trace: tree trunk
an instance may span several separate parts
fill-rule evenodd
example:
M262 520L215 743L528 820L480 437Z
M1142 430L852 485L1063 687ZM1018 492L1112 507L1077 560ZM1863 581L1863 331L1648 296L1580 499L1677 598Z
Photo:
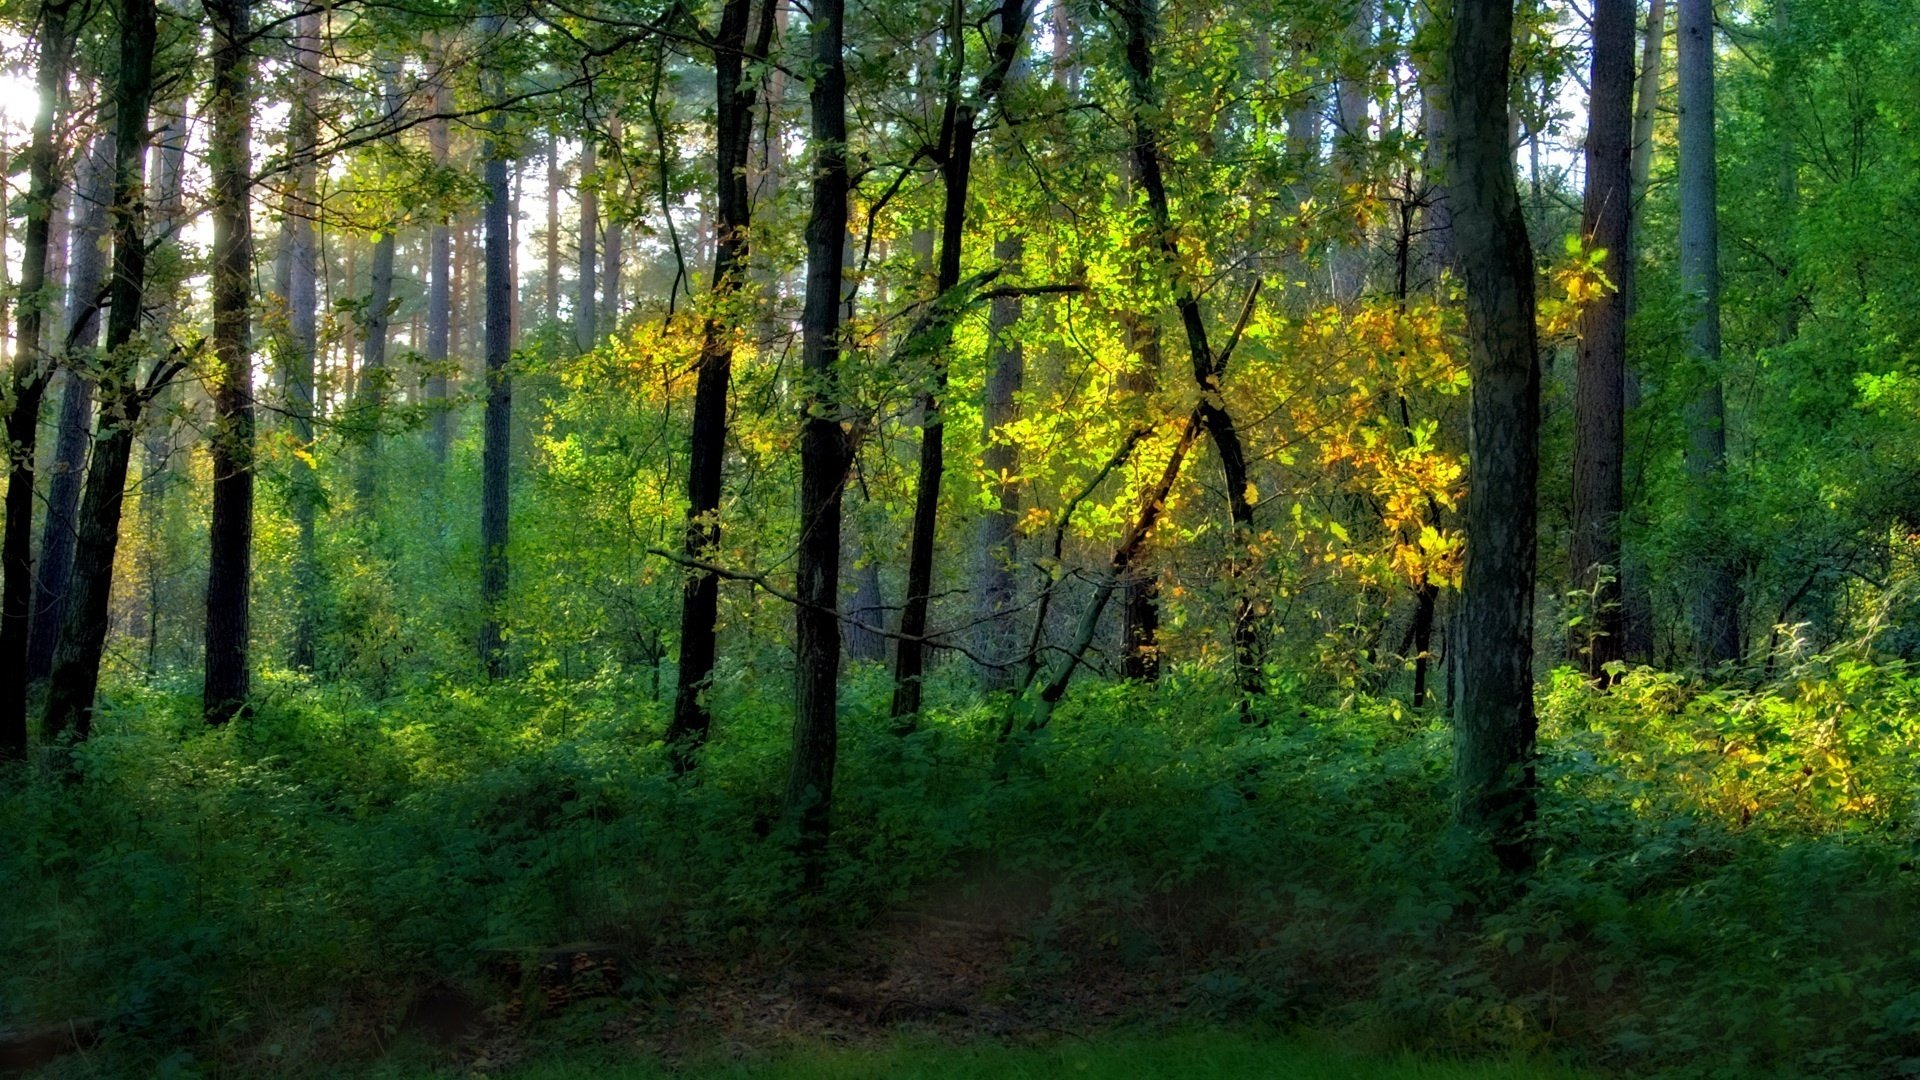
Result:
M559 278L559 193L565 179L559 162L557 133L550 129L545 142L546 162L546 175L545 290L545 317L548 322L557 321L560 289Z
M110 131L100 134L77 166L75 203L79 210L72 237L73 254L69 266L71 302L64 351L68 357L41 543L41 557L35 580L27 674L29 683L44 680L50 673L69 588L75 546L77 513L92 439L93 382L90 367L96 361L105 260L102 244L108 233L108 207L111 201L114 175L114 140Z
M1019 0L1002 9L990 68L971 97L963 97L964 44L966 31L962 0L952 0L947 31L949 54L946 64L949 79L938 154L943 185L943 215L935 289L936 303L946 302L960 281L967 206L976 131L976 109L990 105L1007 78L1023 38L1031 3ZM925 639L932 588L939 502L944 470L944 397L947 384L946 338L932 350L932 387L921 396L922 434L905 599L896 651L896 679L890 715L904 727L921 710L927 646Z
M1220 395L1228 355L1214 354L1196 292L1183 271L1162 170L1160 136L1153 118L1159 115L1159 97L1153 81L1154 49L1158 17L1156 0L1125 0L1121 8L1125 17L1127 81L1135 105L1132 156L1134 170L1143 187L1164 270L1174 286L1175 302L1187 339L1199 402L1196 411L1220 461L1232 528L1232 545L1241 551L1251 540L1253 505L1245 453L1235 425ZM1236 674L1242 693L1242 716L1250 716L1250 699L1262 688L1255 622L1257 608L1245 582L1240 583L1232 629ZM1237 552L1228 570L1237 582L1245 575Z
M368 296L362 326L364 336L355 411L357 424L362 427L362 443L354 471L356 511L370 515L376 495L382 416L390 380L386 362L391 336L391 315L397 228L390 222L380 229L372 249ZM390 60L381 63L382 123L391 126L399 121L402 105L395 65Z
M477 651L489 679L504 678L508 667L502 624L509 580L509 468L511 433L511 384L507 368L511 351L511 311L513 288L510 251L510 201L504 112L494 111L485 151L484 176L487 189L485 253L486 324L485 359L486 404L484 417L482 475L480 600L483 613ZM494 78L496 97L500 79Z
M764 56L773 21L763 12L760 38L751 54L746 53L750 0L726 0L714 46L718 235L713 267L713 307L704 324L689 444L688 508L682 548L689 559L708 560L720 541L720 516L728 398L735 336L731 302L744 283L749 257L751 202L747 172L753 118L761 88L743 81L744 60ZM718 576L690 570L683 586L679 669L674 711L667 735L676 771L690 770L711 726L711 714L703 698L717 656Z
M49 685L43 728L49 742L62 738L85 739L90 732L94 700L107 633L112 580L124 490L135 430L142 406L175 370L169 358L142 383L131 345L139 330L147 258L143 201L156 17L153 0L118 0L120 50L115 87L116 173L113 204L114 262L100 420L79 516L73 583Z
M36 82L39 98L27 158L29 178L11 393L5 433L11 452L4 503L5 523L0 539L0 741L0 760L25 757L27 744L26 679L33 580L32 526L34 502L34 468L41 401L52 369L40 346L51 292L47 264L59 149L55 141L55 113L65 83L72 42L67 25L72 0L52 0L41 9Z
M597 343L596 294L598 211L596 144L590 130L584 137L579 163L578 183L580 215L577 292L574 310L576 345L583 351L591 349Z
M1688 354L1705 379L1686 412L1688 440L1685 458L1690 516L1696 528L1698 569L1691 602L1698 660L1708 666L1738 659L1741 650L1737 581L1716 514L1726 469L1725 412L1721 379L1720 277L1718 256L1717 167L1715 158L1713 8L1711 0L1680 0L1678 7L1680 266L1681 287L1693 306L1688 337Z
M1536 338L1533 258L1517 193L1507 120L1513 17L1512 0L1457 0L1447 48L1447 96L1451 109L1448 177L1454 239L1467 292L1467 332L1471 381L1469 458L1473 465L1467 504L1467 546L1459 625L1461 643L1454 720L1455 815L1461 826L1486 838L1503 866L1518 871L1531 865L1530 827L1535 813L1534 748L1536 728L1532 694L1532 625L1535 560L1540 375Z
M314 155L318 138L319 48L320 15L311 14L298 17L293 38L295 77L287 134L287 152L295 161L284 209L283 232L287 337L282 374L290 432L301 451L311 450L315 439L318 263L314 221L319 213ZM294 623L289 660L294 670L312 670L316 664L318 628L317 593L321 585L315 524L323 493L309 453L294 457L289 497L296 528L294 564Z
M209 438L213 472L206 609L203 713L207 723L220 724L240 714L250 692L249 640L254 463L254 420L251 353L252 245L250 222L251 184L251 115L250 0L208 0L207 11L213 25L212 130L209 159L214 180L213 335L218 370L212 391L215 421Z
M1634 311L1638 263L1641 251L1642 207L1648 185L1653 154L1653 135L1660 89L1666 30L1666 0L1650 0L1636 95L1631 163L1632 209L1629 214L1628 266L1621 286L1629 315ZM1645 663L1653 657L1653 603L1645 561L1623 544L1621 572L1622 632L1622 655L1627 660ZM1626 407L1631 408L1638 404L1638 384L1632 366L1626 368Z
M624 236L620 216L622 209L617 198L606 217L602 238L603 244L602 298L599 308L599 322L607 332L618 332L621 310L621 273L624 259L623 242ZM621 126L618 116L610 116L608 120L608 134L610 146L616 153L617 162L624 164L625 158L621 150ZM622 169L617 167L612 173L617 178L621 175Z
M848 221L846 74L843 53L845 0L815 0L810 12L811 74L811 134L815 157L810 211L806 227L807 289L802 321L802 394L800 537L796 571L796 710L791 761L785 795L786 814L796 823L807 887L817 888L822 882L837 753L837 681L841 648L837 615L842 497L852 449L842 425L838 376L844 238Z
M1015 569L1019 558L1017 529L1021 516L1018 446L1001 434L1019 418L1018 400L1025 378L1024 346L1014 333L1022 317L1022 302L1017 296L996 297L990 310L988 371L983 396L982 465L992 492L992 507L980 520L978 542L979 552L976 585L981 623L979 642L982 655L994 662L980 669L981 688L988 692L1012 690L1015 686L1019 628L1013 616L1016 597ZM1025 251L1021 234L1009 231L995 243L994 260L1002 266L1019 266Z
M429 366L426 393L430 410L428 443L437 468L445 470L450 450L450 420L448 394L447 362L450 355L453 305L451 223L443 217L432 224L429 234L429 281L426 356ZM436 168L446 169L449 159L448 123L445 115L451 104L445 69L436 71L432 93L433 118L426 125L430 154Z
M1624 507L1624 434L1627 280L1633 270L1629 252L1632 180L1634 0L1595 0L1583 228L1589 246L1606 251L1600 267L1616 288L1590 302L1582 311L1576 370L1571 552L1573 584L1586 598L1585 622L1575 631L1575 657L1590 677L1606 681L1605 665L1623 658L1623 624L1620 583L1622 565L1620 528Z

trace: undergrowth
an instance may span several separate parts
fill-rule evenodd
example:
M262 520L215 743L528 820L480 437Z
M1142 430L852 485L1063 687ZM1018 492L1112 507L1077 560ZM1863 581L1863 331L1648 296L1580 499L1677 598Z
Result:
M379 1046L419 987L478 978L489 950L608 941L639 960L623 992L639 1007L671 996L674 963L826 950L867 930L880 915L1017 881L1038 883L1009 964L1014 982L1095 968L1168 988L1164 1019L1299 1023L1384 1049L1561 1055L1589 1066L1703 1076L1920 1074L1919 677L1898 666L1822 660L1758 688L1715 688L1641 670L1604 695L1564 672L1542 688L1540 868L1524 891L1511 892L1448 825L1449 738L1439 714L1385 700L1264 699L1253 727L1212 679L1172 673L1156 688L1088 685L1037 735L1000 745L1001 706L944 686L920 731L900 738L885 720L884 679L854 680L844 718L832 869L821 896L801 896L777 809L788 742L783 688L739 682L718 693L716 736L693 783L672 780L659 739L665 710L625 680L424 686L379 700L285 676L270 679L256 716L218 731L201 728L192 694L165 687L113 687L71 784L18 770L0 802L0 1027L97 1017L108 1053L190 1069L315 1059Z

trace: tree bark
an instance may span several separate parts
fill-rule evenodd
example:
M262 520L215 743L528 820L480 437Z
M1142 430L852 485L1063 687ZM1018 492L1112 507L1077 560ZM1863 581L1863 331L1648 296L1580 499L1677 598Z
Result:
M807 887L816 889L823 880L837 752L837 681L841 648L837 614L842 498L851 456L850 440L842 426L838 378L844 238L848 219L848 188L844 0L814 0L809 19L811 54L811 134L815 157L810 210L806 227L807 287L802 326L803 401L801 447L800 538L796 570L796 714L784 809L796 825Z
M1630 317L1635 307L1643 215L1641 211L1649 182L1653 152L1653 133L1661 87L1666 29L1666 0L1650 0L1636 93L1631 164L1633 204L1629 217L1628 269L1621 285ZM1622 655L1630 661L1647 663L1653 655L1653 601L1644 560L1623 544L1621 573ZM1638 402L1638 384L1632 366L1626 370L1626 407L1633 408Z
M284 207L282 244L286 279L281 288L286 303L287 338L282 378L291 435L302 452L311 449L315 440L318 263L314 221L319 212L314 152L318 140L319 48L320 15L307 13L296 20L293 40L295 75L286 142L294 165ZM302 453L290 465L293 476L289 498L296 529L294 565L294 623L289 660L294 670L312 670L316 665L318 629L317 597L320 581L316 531L317 513L324 496L309 454Z
M444 216L431 225L428 242L429 281L426 356L429 366L426 394L430 410L428 440L434 463L444 471L450 454L450 422L447 369L450 352L453 307L451 233L450 222ZM435 72L431 106L434 116L426 125L431 158L435 168L446 169L449 159L448 123L444 116L451 104L444 67Z
M156 18L153 0L118 0L120 49L115 88L116 172L113 206L114 260L100 419L79 516L73 583L49 684L43 727L48 741L88 737L108 625L109 604L125 484L135 430L142 407L176 370L170 360L162 360L143 383L131 345L139 331L147 256L143 199Z
M9 450L4 533L0 535L0 707L0 759L25 757L27 745L26 692L33 573L32 528L34 501L34 469L41 403L52 369L41 346L51 290L47 275L51 223L57 187L56 110L65 84L72 45L68 24L72 0L52 0L41 9L36 80L39 102L26 159L29 175L14 358L11 373L11 410L7 415L5 432Z
M1620 579L1623 562L1620 530L1624 507L1624 432L1627 281L1633 270L1629 249L1632 196L1633 53L1635 3L1631 0L1595 0L1583 225L1588 245L1606 252L1600 267L1615 287L1583 308L1576 364L1571 554L1573 583L1587 598L1586 622L1575 630L1575 658L1590 677L1606 681L1605 666L1622 658L1624 642Z
M372 249L368 296L362 324L364 337L355 409L357 422L364 430L354 471L356 510L364 515L371 513L377 492L382 415L391 377L386 366L391 334L391 315L397 228L390 222L379 231ZM382 123L396 124L403 109L395 65L389 60L380 65Z
M598 316L601 327L608 332L618 332L621 309L621 280L624 257L624 232L620 217L621 209L617 198L607 214L602 233L602 251L603 265L601 277L602 295ZM621 125L618 115L608 117L608 135L610 148L614 150L617 162L624 165L625 157L621 149ZM616 182L623 170L617 168L614 172Z
M963 96L965 26L963 0L951 0L948 28L948 87L937 154L943 185L943 216L935 287L936 303L945 301L960 281L968 199L978 110L990 105L1004 84L1024 38L1031 5L1027 0L1012 0L1002 8L989 67L971 98ZM946 337L934 349L932 387L921 397L922 433L905 600L896 652L896 677L890 715L903 727L921 710L927 647L925 637L933 578L939 502L944 470L944 419L941 412L947 384Z
M591 349L597 342L596 297L598 210L596 147L593 134L590 130L584 137L579 163L579 192L580 226L577 268L578 276L574 312L576 345L583 351Z
M218 371L213 387L214 421L209 440L213 471L205 632L203 715L208 724L220 724L240 714L250 693L249 639L254 480L254 420L251 351L252 243L250 223L251 183L251 113L250 0L205 0L213 32L212 127L209 159L214 181L213 332Z
M111 131L98 135L78 165L75 185L78 214L72 236L73 255L69 264L71 303L63 351L67 355L56 445L48 487L46 520L42 530L40 563L35 578L27 675L29 683L43 681L50 673L70 584L76 536L76 521L92 437L93 381L91 367L96 361L102 304L99 300L106 265L102 244L108 234L108 207L111 201L114 175L114 145Z
M511 432L511 384L508 370L511 348L513 284L511 274L508 167L504 112L494 111L484 158L484 176L487 190L485 252L485 375L486 397L483 434L482 473L480 601L483 613L477 651L489 679L503 678L508 670L503 621L509 578L509 471ZM500 79L494 76L496 96Z
M759 86L743 79L744 61L765 56L773 21L763 12L760 34L752 52L747 51L748 19L753 0L726 0L714 44L716 140L717 241L713 267L713 305L704 325L689 443L688 505L682 550L691 560L708 560L718 544L729 387L736 331L734 302L745 280L750 252L751 199L747 171ZM717 656L718 577L712 573L690 570L683 586L678 680L674 710L667 737L676 771L689 771L711 728L711 714L703 697Z
M545 141L546 171L545 184L546 190L545 273L545 319L550 322L557 321L560 290L559 277L559 194L564 178L558 155L558 136L550 128Z
M1716 509L1724 484L1726 464L1725 411L1721 379L1720 279L1718 241L1713 22L1712 0L1678 0L1680 266L1681 287L1693 306L1687 340L1689 358L1701 371L1702 385L1686 410L1689 515L1696 529L1698 569L1690 602L1699 662L1708 665L1734 661L1741 653L1738 589L1733 565L1725 551Z
M1466 287L1470 379L1468 539L1459 624L1461 644L1454 718L1455 817L1461 826L1486 838L1503 867L1517 871L1531 865L1530 829L1535 805L1534 750L1536 726L1532 694L1532 625L1535 560L1540 375L1535 318L1534 265L1516 188L1508 123L1508 93L1514 12L1511 0L1457 0L1447 48L1447 96L1451 109L1448 177L1454 239Z

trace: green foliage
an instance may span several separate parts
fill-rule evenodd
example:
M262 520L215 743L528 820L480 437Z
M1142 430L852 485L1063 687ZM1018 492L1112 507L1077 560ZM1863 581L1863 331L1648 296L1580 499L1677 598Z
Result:
M859 672L849 689L833 867L822 896L803 897L777 812L787 723L783 686L725 681L714 693L720 731L695 784L672 781L658 739L666 718L632 679L530 680L483 689L431 683L382 699L275 678L252 721L205 732L190 697L124 687L111 692L76 785L15 774L0 812L0 868L19 915L0 928L0 1024L87 1015L106 1020L115 1061L185 1045L203 1060L266 1066L268 1045L325 1056L354 1022L394 1024L410 990L449 979L484 987L484 950L593 939L625 946L655 988L673 984L672 957L782 954L807 937L828 945L905 906L1025 894L1008 973L1015 983L1103 969L1176 992L1187 1016L1306 1022L1376 1047L1483 1053L1555 1051L1632 1070L1705 1075L1868 1075L1912 1056L1920 1033L1920 887L1915 881L1913 760L1920 751L1920 679L1903 667L1818 659L1757 690L1712 689L1651 671L1632 672L1608 695L1563 674L1544 693L1540 873L1517 898L1448 826L1448 739L1433 715L1359 697L1336 709L1281 695L1260 703L1265 727L1246 726L1216 676L1179 668L1156 689L1089 683L1040 734L1001 746L998 708L936 681L932 715L908 738L890 733L883 674Z

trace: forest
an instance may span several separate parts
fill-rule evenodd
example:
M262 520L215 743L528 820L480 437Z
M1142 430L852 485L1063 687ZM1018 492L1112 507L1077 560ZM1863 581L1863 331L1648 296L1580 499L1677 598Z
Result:
M1920 232L1920 18L1891 0L0 0L0 409L7 447L0 561L0 1074L57 1077L1300 1077L1305 1078L1920 1077Z

